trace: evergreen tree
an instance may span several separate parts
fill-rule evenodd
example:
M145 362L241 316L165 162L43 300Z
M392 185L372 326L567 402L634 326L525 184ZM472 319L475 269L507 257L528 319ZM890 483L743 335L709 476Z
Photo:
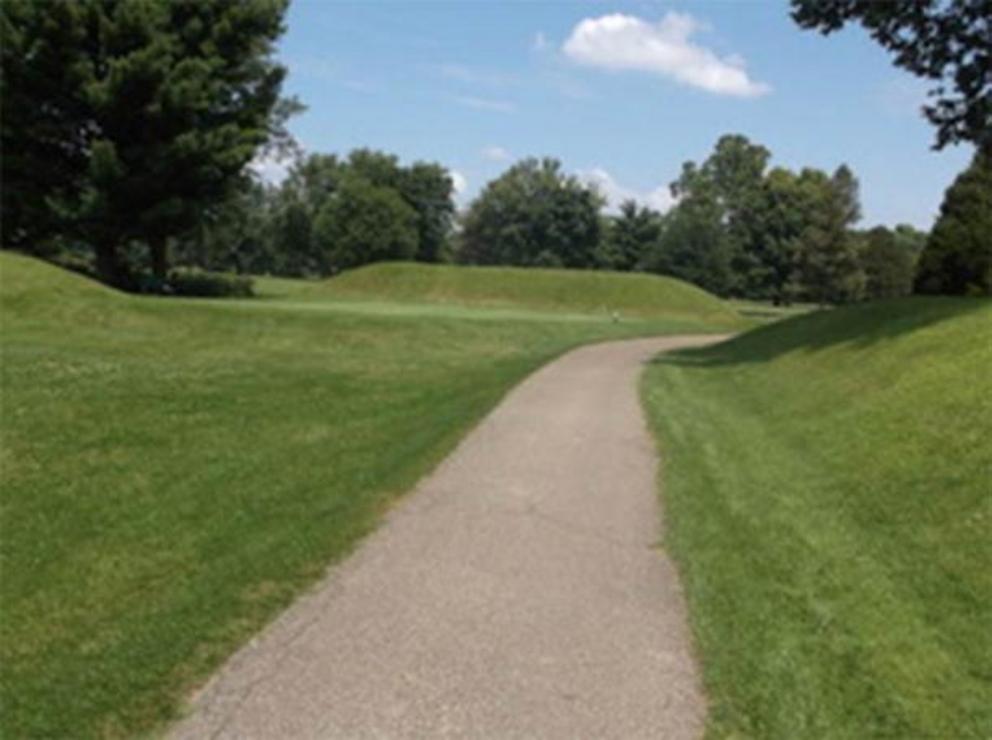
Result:
M166 277L168 240L189 232L208 210L225 202L249 161L265 145L286 135L282 124L296 106L278 97L285 71L274 59L274 43L282 32L287 0L181 0L151 3L144 0L77 0L61 4L13 0L2 3L4 116L2 120L4 201L5 244L22 247L38 235L60 232L88 243L95 250L100 274L111 284L126 285L129 279L125 256L133 242L147 250L149 267L161 281Z
M920 257L915 285L918 292L952 294L992 294L992 154L978 150L968 168L960 174L946 192L939 217Z

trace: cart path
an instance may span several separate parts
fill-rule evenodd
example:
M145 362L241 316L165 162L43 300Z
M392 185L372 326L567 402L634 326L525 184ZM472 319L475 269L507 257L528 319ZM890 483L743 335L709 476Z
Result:
M660 338L606 343L577 349L538 371L513 390L431 475L391 511L380 528L228 663L192 701L189 714L171 730L175 738L484 737L699 738L706 712L676 570L658 545L661 523L656 492L656 453L639 404L637 383L643 364L659 351L716 341L710 336Z

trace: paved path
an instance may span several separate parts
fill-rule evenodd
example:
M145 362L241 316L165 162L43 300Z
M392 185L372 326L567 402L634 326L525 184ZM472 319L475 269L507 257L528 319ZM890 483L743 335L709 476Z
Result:
M655 485L656 457L638 402L637 379L643 363L660 350L713 341L712 337L675 337L601 344L579 349L543 368L517 387L432 475L390 513L385 523L350 557L231 660L195 699L190 715L172 730L177 738L479 737L600 738L698 738L706 710L690 648L680 587L672 564L657 546L660 524Z

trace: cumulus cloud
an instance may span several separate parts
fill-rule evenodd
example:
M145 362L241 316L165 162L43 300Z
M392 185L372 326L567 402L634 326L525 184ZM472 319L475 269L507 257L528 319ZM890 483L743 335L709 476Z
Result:
M578 176L582 181L595 187L607 200L607 211L613 213L618 211L621 204L627 200L633 200L643 206L647 206L663 213L673 206L675 202L667 186L663 185L649 191L640 191L621 185L607 170L600 168L593 169L578 171Z
M471 96L455 96L455 101L463 105L475 109L503 113L511 113L515 111L516 107L512 102Z
M653 23L626 14L613 14L583 20L577 24L562 47L563 53L576 63L613 70L636 70L657 74L717 94L745 97L755 97L769 92L771 88L766 84L752 80L747 73L745 61L738 55L720 57L712 51L691 41L692 35L703 28L690 14L669 12L659 22Z
M509 151L502 147L498 146L486 146L481 151L482 157L487 160L495 162L505 162L512 158Z
M281 157L273 153L268 153L257 157L249 163L249 168L264 182L271 185L278 185L286 178L289 169L293 162L292 158L287 156Z
M468 187L468 182L466 177L459 171L452 169L449 172L453 185L453 194L457 199L464 194Z

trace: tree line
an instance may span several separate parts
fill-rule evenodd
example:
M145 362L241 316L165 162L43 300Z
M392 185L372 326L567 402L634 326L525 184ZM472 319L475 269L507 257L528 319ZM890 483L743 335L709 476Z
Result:
M784 168L769 169L770 151L740 135L723 136L710 155L703 163L687 162L670 188L677 204L665 214L629 200L621 205L617 215L603 216L604 199L594 188L563 172L558 161L530 159L520 162L487 186L466 211L453 253L461 263L552 266L651 272L679 277L720 295L787 303L795 301L838 303L908 294L912 291L916 262L927 236L906 224L891 230L880 226L865 232L853 229L860 216L857 179L848 167L841 165L832 175L809 167L797 173Z
M980 156L949 190L941 218L930 236L909 225L860 229L859 183L850 168L842 164L832 174L808 167L797 171L770 166L771 152L741 135L725 135L703 163L687 162L671 188L676 203L666 214L629 200L614 214L605 213L606 200L596 188L567 172L555 158L521 160L489 183L461 214L455 213L453 179L441 164L420 162L404 167L394 155L361 148L344 158L316 153L298 159L278 187L252 180L211 222L177 245L176 256L181 262L219 271L319 277L370 262L390 260L652 272L683 278L719 295L785 303L804 301L833 304L906 295L912 292L979 293L988 290L987 225L990 169ZM960 248L971 243L970 255Z
M992 68L973 54L985 0L874 4L851 0L817 3L793 0L793 16L802 26L829 32L856 20L897 55L896 63L930 79L954 78L925 113L938 129L937 146L966 141L978 147L972 163L948 190L939 219L929 237L907 226L859 231L858 181L843 164L831 173L770 167L770 150L739 135L723 136L703 163L687 162L671 187L676 206L664 214L628 201L616 215L604 215L604 197L552 159L523 159L487 185L462 214L456 215L451 174L437 162L402 165L394 155L362 149L342 158L324 154L298 156L286 180L274 187L251 175L250 163L263 154L295 151L285 123L302 105L281 93L286 69L275 60L275 43L282 33L288 0L172 0L75 0L69 4L8 0L0 4L2 233L2 246L60 259L123 289L169 291L173 265L252 274L324 276L380 259L648 271L678 276L719 294L783 302L802 300L837 303L917 292L989 293L992 288L992 151L988 94Z

